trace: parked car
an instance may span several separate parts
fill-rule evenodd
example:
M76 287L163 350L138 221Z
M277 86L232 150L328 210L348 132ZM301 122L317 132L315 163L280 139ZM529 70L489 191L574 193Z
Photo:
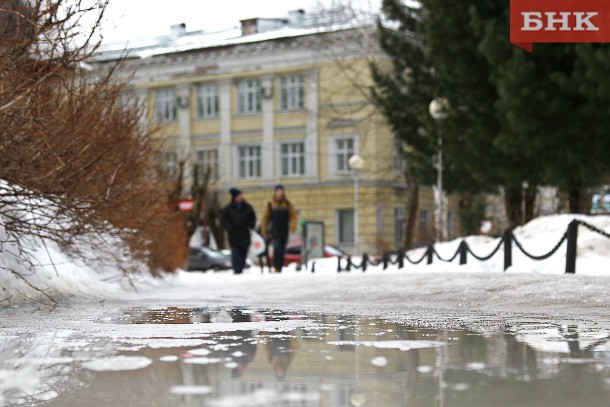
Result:
M292 263L301 263L301 253L302 247L299 243L298 245L290 245L286 247L286 252L284 260L284 266L287 266ZM346 257L349 255L342 250L332 245L324 245L324 258L337 257ZM273 264L273 254L271 253L269 257L270 264Z
M190 248L187 264L187 271L206 271L211 269L216 271L223 270L227 270L231 268L231 261L230 256L213 249L206 247L199 247L195 248Z

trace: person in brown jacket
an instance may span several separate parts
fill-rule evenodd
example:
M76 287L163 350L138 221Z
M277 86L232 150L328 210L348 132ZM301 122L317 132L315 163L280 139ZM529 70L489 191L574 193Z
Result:
M273 246L273 260L275 271L279 273L282 269L284 262L285 251L289 233L295 233L297 225L297 214L295 209L291 202L286 198L285 189L282 185L276 185L272 201L267 204L262 218L261 229L261 233L265 239L271 238Z

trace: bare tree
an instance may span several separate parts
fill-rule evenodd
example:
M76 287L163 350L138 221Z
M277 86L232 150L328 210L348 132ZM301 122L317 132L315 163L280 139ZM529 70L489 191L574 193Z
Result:
M157 166L156 159L159 152L151 137L152 130L147 131L141 127L142 111L136 107L124 104L121 97L127 84L115 80L113 68L92 84L88 78L86 61L93 56L99 46L96 35L108 0L52 0L12 1L0 0L0 222L4 224L6 239L19 243L24 236L33 236L54 241L67 250L79 255L78 237L91 234L120 236L128 243L133 253L148 261L153 269L172 269L182 264L185 251L184 223L177 208L169 198L171 186ZM93 21L92 26L86 26L85 22Z

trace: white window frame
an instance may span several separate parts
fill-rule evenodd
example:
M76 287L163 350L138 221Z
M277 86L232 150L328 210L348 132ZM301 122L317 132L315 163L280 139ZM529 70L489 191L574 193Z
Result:
M339 208L335 210L335 220L336 240L337 246L344 247L353 247L355 243L355 229L354 225L355 219L355 213L354 208ZM341 212L347 212L351 210L352 216L352 236L351 241L341 241Z
M280 111L294 111L303 110L305 106L305 80L304 75L289 75L280 77Z
M262 147L259 145L239 145L236 150L237 156L237 178L241 180L245 180L260 179L262 175ZM258 152L257 156L250 153ZM242 161L244 165L242 174ZM242 150L244 154L242 157Z
M177 121L177 113L176 92L174 88L166 88L162 89L155 90L155 108L154 113L156 123L171 123Z
M196 90L196 117L199 119L218 118L219 99L218 86L214 83L208 83L206 84L198 84Z
M246 79L237 81L237 113L245 115L250 114L256 114L261 112L261 81L258 79Z
M349 174L350 172L348 162L350 157L355 154L358 154L358 141L356 136L341 136L331 138L331 152L330 156L331 162L329 166L331 174L342 175ZM351 139L352 147L351 151L346 151L344 152L339 150L339 143L348 143ZM339 168L341 161L343 168ZM341 150L347 150L346 148Z
M200 174L203 178L208 165L211 167L211 173L210 180L219 180L219 152L217 148L205 148L203 149L198 149L194 151L193 159L193 163L195 168L195 172Z
M284 141L280 143L279 154L279 162L280 176L283 178L297 178L304 177L306 173L306 147L304 141L300 140L291 141ZM286 159L287 171L285 171L284 163Z

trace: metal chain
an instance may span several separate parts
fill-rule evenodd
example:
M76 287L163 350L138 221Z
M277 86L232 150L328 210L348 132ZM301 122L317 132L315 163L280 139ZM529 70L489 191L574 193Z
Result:
M555 254L560 247L567 238L568 233L566 232L561 239L550 252L544 255L538 256L533 255L526 251L518 240L513 236L513 240L520 251L528 257L533 260L544 260L549 258L554 254Z
M416 265L420 263L426 258L428 253L427 254L427 250L420 259L416 261L411 260L407 253L405 251L404 256L404 258L410 263L414 265Z
M490 259L497 253L504 242L504 240L500 239L497 246L496 247L488 256L479 256L475 254L467 243L466 244L467 251L476 259L480 261L486 261Z
M437 252L435 248L433 248L433 252L439 260L443 262L450 263L452 262L457 258L460 253L460 249L458 247L458 249L454 255L449 259L448 260L441 257L439 253Z
M606 232L605 231L594 226L583 221L578 220L577 223L591 230L592 231L597 233L607 238L610 238L610 233Z
M568 234L567 230L558 243L554 246L552 250L546 254L539 256L534 255L526 251L521 243L520 243L513 234L511 237L518 249L529 258L533 260L546 260L556 253L567 239ZM492 258L499 250L504 242L504 239L500 239L494 250L488 256L477 256L466 242L466 250L476 259L480 261L486 261ZM351 257L347 257L348 267L358 269L362 269L366 262L371 265L377 266L383 262L382 260L376 261L367 260L369 257L363 257L360 267L351 261ZM610 239L610 233L603 230L581 220L576 220L578 224L587 228L592 231ZM453 256L449 259L442 258L433 246L432 248L433 254L440 260L444 262L451 263L459 256L460 252L459 248ZM404 258L411 264L416 265L422 262L429 255L427 250L419 260L414 261L409 256L407 252L403 253ZM393 261L390 257L387 264L395 265L399 263L398 257ZM339 257L339 266L341 261ZM398 253L399 257L402 254Z

